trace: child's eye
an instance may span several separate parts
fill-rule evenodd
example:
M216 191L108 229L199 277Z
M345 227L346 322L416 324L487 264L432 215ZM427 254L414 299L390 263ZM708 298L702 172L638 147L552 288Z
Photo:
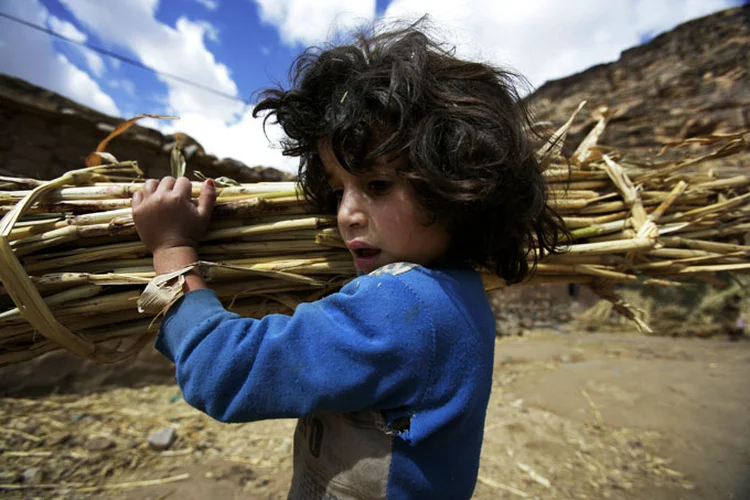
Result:
M373 180L368 183L368 190L376 194L380 195L385 194L389 191L393 184L391 181L383 180Z

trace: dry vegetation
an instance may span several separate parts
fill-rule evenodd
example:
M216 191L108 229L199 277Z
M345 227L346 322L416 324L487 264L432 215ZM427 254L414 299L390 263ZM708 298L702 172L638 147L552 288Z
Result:
M129 207L131 194L142 186L134 162L120 162L103 152L90 155L87 167L48 182L16 178L0 178L0 211L5 214L0 224L0 280L0 365L19 362L62 347L79 355L111 363L128 357L150 342L156 327L151 317L177 298L181 289L154 279L148 293L140 296L153 274L150 258L136 234ZM704 146L679 160L628 160L617 151L596 145L607 122L607 109L601 109L599 122L569 158L561 157L562 143L575 115L539 151L551 189L550 203L563 217L572 234L567 253L542 260L534 278L536 282L586 283L613 304L614 309L648 332L648 326L612 291L612 282L626 282L660 286L677 286L685 279L723 271L738 272L750 268L746 257L750 247L732 241L750 230L750 176L731 168L717 167L716 161L746 148L745 134L697 137L669 147ZM238 184L219 178L218 201L209 231L200 248L203 269L211 285L232 310L255 318L274 311L289 312L301 301L314 300L353 277L354 270L331 217L313 213L299 200L294 183ZM173 172L178 176L185 167L177 148L172 157ZM103 150L111 138L126 129L133 119L114 131L97 149ZM487 290L503 285L488 275ZM136 303L153 315L140 314ZM112 348L112 340L124 341Z
M656 500L722 498L747 498L747 459L750 391L744 383L750 364L750 344L616 334L596 334L534 330L525 336L499 339L496 346L492 396L488 409L479 476L474 498L617 499L648 498ZM0 398L0 488L3 498L100 498L136 500L226 498L286 498L292 471L291 446L294 420L277 420L231 425L219 423L186 405L174 383L141 387L101 387L100 378L93 378L80 381L77 394L51 394L41 398ZM175 433L173 441L155 442L154 434L169 428ZM118 366L100 367L116 374ZM53 365L33 362L40 370Z

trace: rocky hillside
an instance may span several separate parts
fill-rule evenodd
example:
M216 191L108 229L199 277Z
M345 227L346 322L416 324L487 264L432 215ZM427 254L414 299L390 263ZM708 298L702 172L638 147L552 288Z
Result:
M642 45L624 51L618 61L593 67L574 75L546 83L528 98L538 119L558 126L564 122L583 99L589 102L569 133L567 144L574 148L594 124L593 112L603 104L610 108L612 118L600 143L624 149L629 152L656 154L662 144L704 134L733 132L750 129L750 6L745 5L688 22ZM53 178L72 168L81 168L85 157L120 120L99 113L46 90L0 73L0 174ZM167 157L175 138L151 129L136 126L113 142L110 149L119 159L136 159L148 176L158 177L167 173ZM196 142L189 138L184 141L189 171L198 170L208 176L228 176L243 182L282 180L290 176L271 168L250 167L231 159L219 159L207 152ZM750 152L733 157L732 161L746 163L750 158Z
M645 44L623 51L618 61L593 67L574 75L546 83L528 98L539 121L550 121L557 125L564 123L582 100L589 101L569 133L567 144L575 147L595 123L592 112L601 105L609 106L612 118L600 143L639 153L657 153L662 144L704 134L735 132L750 129L750 5L744 5L685 23ZM748 162L750 152L733 160Z
M97 145L122 119L107 116L52 92L7 75L0 74L0 175L27 176L42 179L54 178L69 170L83 167L85 158ZM122 160L136 160L146 176L158 178L169 174L169 155L175 140L174 136L166 136L155 130L144 127L134 126L111 143L107 150ZM275 169L259 166L249 167L238 161L228 158L220 159L206 151L192 138L181 133L180 141L187 163L186 174L191 177L193 171L197 170L209 177L227 176L241 182L277 181L292 179L290 175Z

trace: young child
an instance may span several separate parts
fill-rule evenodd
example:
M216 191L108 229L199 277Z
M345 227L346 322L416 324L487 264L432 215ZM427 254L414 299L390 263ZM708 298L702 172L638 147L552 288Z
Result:
M358 38L354 44L305 51L295 63L291 89L266 89L255 111L278 121L286 132L285 154L300 157L299 178L307 198L319 208L337 214L339 230L361 275L319 302L300 304L292 316L269 315L260 320L243 318L226 310L196 270L186 277L184 297L167 311L155 346L176 364L176 377L187 402L222 422L244 422L274 418L300 418L294 437L294 474L289 498L470 498L475 485L492 378L495 323L477 268L487 269L513 284L525 278L539 255L555 251L563 223L545 203L546 187L526 132L528 118L512 84L514 75L487 65L461 60L426 36L418 24L401 30ZM148 180L131 201L139 235L152 252L156 274L171 272L198 260L197 246L209 222L216 192L210 180L203 183L197 204L191 203L188 179Z

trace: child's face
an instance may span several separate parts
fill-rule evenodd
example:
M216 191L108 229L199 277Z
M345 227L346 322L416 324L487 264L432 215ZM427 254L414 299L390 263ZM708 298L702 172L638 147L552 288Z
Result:
M396 170L402 161L376 163L372 170L360 175L354 175L346 171L339 163L332 149L329 141L321 140L318 145L318 152L329 179L330 186L338 198L337 218L339 231L353 256L357 270L368 273L386 264L403 261L424 265L432 263L445 255L449 241L448 233L439 221L429 224L429 216L420 205L415 192L410 183L397 174Z

